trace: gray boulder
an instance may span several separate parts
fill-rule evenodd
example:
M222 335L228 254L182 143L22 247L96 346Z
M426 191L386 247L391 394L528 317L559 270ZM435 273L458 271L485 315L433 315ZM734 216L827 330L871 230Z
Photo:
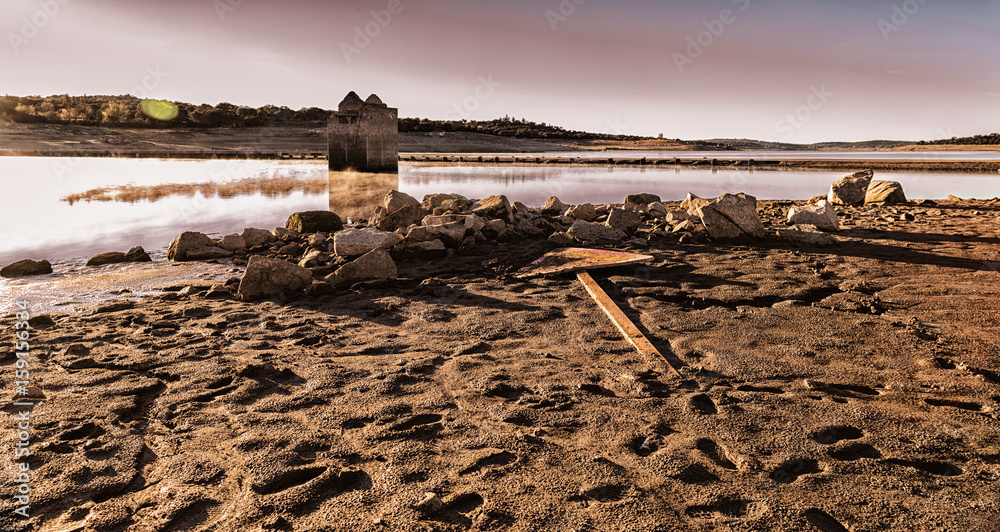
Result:
M579 242L596 244L607 243L615 243L620 242L625 239L627 235L622 230L595 223L578 220L568 229L567 233Z
M276 240L286 242L297 239L300 235L299 231L281 227L276 227L272 233Z
M765 230L756 209L757 201L755 197L741 193L737 195L725 194L716 200L697 209L698 214L709 236L714 239L727 239L738 238L745 235L758 238L764 236Z
M85 265L89 267L94 266L99 266L109 264L114 264L127 262L125 257L125 253L119 252L104 252L91 257Z
M865 203L875 203L896 204L907 203L907 199L900 183L891 181L886 181L876 180L871 182L866 192Z
M800 225L804 224L813 225L824 231L839 231L840 227L837 213L833 206L824 199L815 204L800 206L792 206L789 210L787 217L788 222L794 225Z
M408 227L419 223L426 213L420 205L406 205L391 213L381 206L377 207L371 221L371 225L382 231L395 231L399 229Z
M462 223L468 230L474 232L483 230L486 225L486 220L479 216L475 215L461 215L454 214L450 215L433 215L427 216L421 221L421 225L427 226L436 225L441 225L456 222Z
M609 215L605 225L622 231L628 234L634 233L642 224L642 217L638 212L622 209L613 209Z
M369 281L397 279L397 268L389 252L383 249L376 249L343 266L325 279L341 289L348 288L356 283Z
M648 204L646 207L647 212L652 216L661 220L666 218L668 212L664 204L659 201L655 201Z
M594 221L598 215L595 206L590 203L583 203L569 208L566 215L577 220L582 220L588 222Z
M445 202L452 201L457 205L470 202L467 197L457 194L432 194L428 195L425 195L421 203L421 207L428 212L432 212L437 208L442 206Z
M152 260L146 251L140 246L135 246L128 250L125 254L125 262L151 262Z
M0 269L0 277L9 278L13 278L26 276L41 275L52 273L52 268L50 263L46 260L37 261L26 259L8 265Z
M271 232L263 229L253 228L245 228L241 236L243 237L245 244L249 249L259 245L272 242L277 238Z
M410 242L425 242L440 239L449 247L457 247L466 236L467 229L464 223L457 222L445 223L447 224L416 226L407 231L406 240Z
M659 195L647 193L627 195L623 204L629 204L646 206L647 205L654 202L660 202L661 199Z
M339 256L348 257L357 257L368 253L376 249L393 247L401 241L402 237L398 233L383 231L373 228L367 228L355 229L350 228L337 232L334 236L334 253Z
M472 206L472 212L483 217L500 219L510 223L514 223L514 213L511 204L506 196L500 195L494 195L479 201Z
M712 201L701 198L691 193L688 193L687 197L681 204L682 208L686 210L690 214L696 216L701 216L697 214L697 210L701 207L708 205Z
M874 173L870 170L865 170L842 178L836 181L832 184L827 198L829 203L839 205L859 205L864 203L868 188Z
M308 211L293 213L286 222L285 228L300 233L315 233L320 232L333 233L343 228L343 222L338 215L330 211L316 210L318 211Z
M396 190L392 190L384 196L383 206L388 213L393 213L405 207L412 207L421 208L421 202L409 195Z
M189 258L189 253L195 249L213 246L213 240L205 234L198 232L184 232L176 237L171 243L168 248L167 255L168 260L178 261L199 260L198 258Z
M560 215L566 212L569 207L554 196L551 196L541 208L541 213L547 215Z
M227 235L217 241L216 245L225 250L233 252L245 250L247 249L247 243L243 236L235 234Z
M238 294L244 300L250 300L266 298L285 290L303 290L312 283L312 272L307 269L282 260L264 256L251 256L248 263L245 274L238 287Z
M207 246L199 247L188 250L186 260L193 261L218 259L231 257L235 253L213 245L211 246Z

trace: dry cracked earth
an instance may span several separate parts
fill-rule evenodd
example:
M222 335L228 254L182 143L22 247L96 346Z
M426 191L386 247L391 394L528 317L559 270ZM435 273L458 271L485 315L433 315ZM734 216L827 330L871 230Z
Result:
M400 279L387 286L360 288L317 299L274 300L254 303L205 298L205 286L73 314L35 318L34 345L40 355L33 378L46 396L33 410L31 520L16 518L11 497L0 499L0 528L13 531L207 530L216 531L340 530L345 531L500 530L537 531L801 530L806 531L994 531L1000 510L1000 272L1000 201L846 209L840 247L810 247L772 239L740 244L664 242L633 249L655 256L651 264L594 272L595 278L683 376L673 378L662 361L643 358L628 346L574 278L558 276L522 281L508 275L548 249L543 241L483 247L477 255L400 264ZM14 440L14 408L8 404L0 416L7 446ZM762 202L762 212L774 223L788 205ZM15 467L5 450L0 461L11 478ZM6 351L4 374L13 370L13 352Z

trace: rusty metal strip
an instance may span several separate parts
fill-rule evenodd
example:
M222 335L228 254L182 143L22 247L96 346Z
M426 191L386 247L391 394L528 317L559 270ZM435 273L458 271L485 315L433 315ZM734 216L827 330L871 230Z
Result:
M587 271L577 272L577 277L587 291L622 334L640 353L646 356L656 355L663 360L674 375L681 377L680 373L674 368L663 354L658 351L628 318L592 277Z

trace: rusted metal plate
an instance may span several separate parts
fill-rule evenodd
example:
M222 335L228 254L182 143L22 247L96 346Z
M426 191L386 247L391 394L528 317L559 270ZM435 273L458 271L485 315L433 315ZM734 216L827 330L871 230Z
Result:
M607 294L586 271L577 272L577 277L584 286L587 291L622 334L641 354L648 356L656 356L662 359L673 374L681 378L680 373L674 368L663 354L658 351L628 318Z
M653 260L652 256L615 251L583 248L563 248L547 253L537 260L519 271L514 277L525 278L550 274L574 272L593 269L613 267L646 262Z

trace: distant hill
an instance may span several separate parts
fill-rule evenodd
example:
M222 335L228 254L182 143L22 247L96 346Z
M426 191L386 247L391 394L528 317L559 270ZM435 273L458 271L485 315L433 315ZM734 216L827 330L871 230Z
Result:
M996 145L1000 144L1000 132L987 135L978 135L970 137L954 137L947 139L932 141L922 141L916 144L923 145Z

